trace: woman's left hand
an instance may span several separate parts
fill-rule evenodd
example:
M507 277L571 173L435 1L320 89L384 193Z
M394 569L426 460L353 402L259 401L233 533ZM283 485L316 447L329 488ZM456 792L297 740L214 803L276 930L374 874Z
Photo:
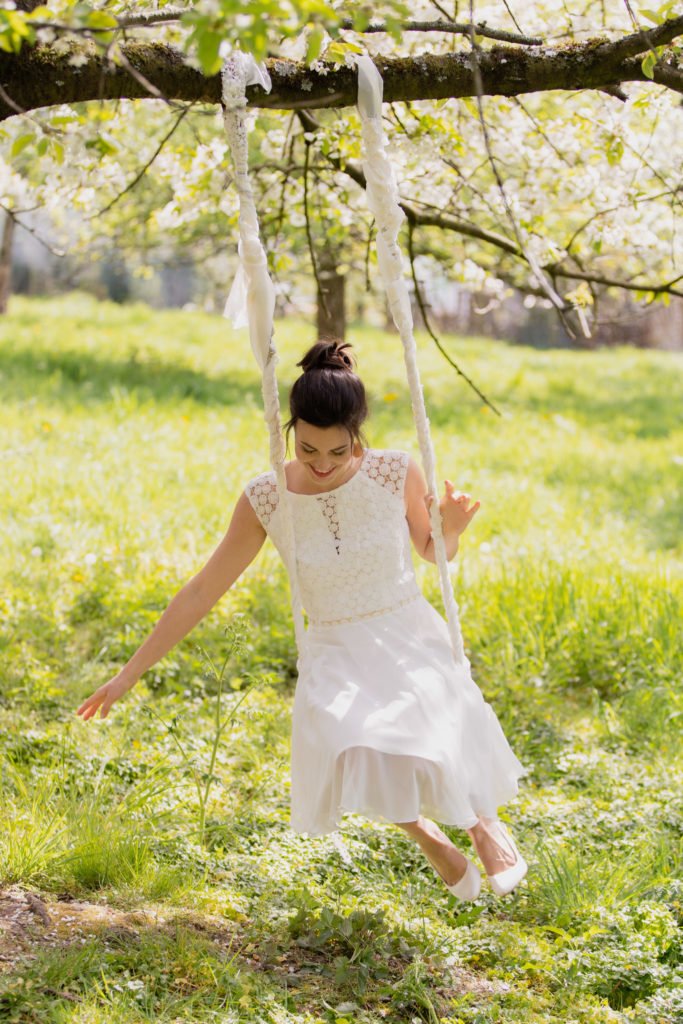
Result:
M461 492L456 492L453 483L449 480L445 480L445 493L438 503L442 519L442 528L445 536L458 536L462 534L480 507L479 500L470 505L472 500L469 494ZM425 500L428 510L433 499L433 495L427 494Z

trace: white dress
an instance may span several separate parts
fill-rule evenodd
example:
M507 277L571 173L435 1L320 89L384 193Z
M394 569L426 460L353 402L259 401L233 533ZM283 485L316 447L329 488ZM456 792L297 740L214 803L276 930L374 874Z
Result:
M292 716L290 825L294 831L315 836L337 831L346 810L385 822L409 822L421 815L467 830L482 816L496 818L498 807L518 794L518 778L528 772L510 748L495 714L471 676L468 658L460 665L455 661L446 622L422 594L414 573L403 492L409 456L403 451L366 449L360 467L350 479L330 491L308 495L288 491L293 511L300 593L308 619L305 649L300 653ZM252 479L244 490L275 547L282 553L283 533L275 474L271 471Z

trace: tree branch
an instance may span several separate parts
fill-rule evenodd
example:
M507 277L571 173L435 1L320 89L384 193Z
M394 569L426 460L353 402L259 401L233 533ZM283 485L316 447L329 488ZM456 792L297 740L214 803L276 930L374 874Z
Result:
M507 217L511 226L519 248L532 273L553 304L562 324L570 337L574 340L575 334L566 314L567 308L565 301L547 281L542 269L537 263L526 246L503 184L493 153L483 109L483 88L480 70L481 54L479 45L472 31L470 38L475 81L477 92L477 110L489 163L499 191ZM585 318L580 321L585 337L590 336ZM470 8L470 16L473 21L474 0L469 0Z
M482 400L496 415L501 416L500 412L455 362L446 351L432 327L427 313L426 306L417 274L415 264L415 255L413 241L414 224L408 219L408 254L416 300L427 332L433 340L441 354Z
M159 155L167 141L171 138L189 111L190 107L184 107L170 129L159 142L152 155L148 160L141 168L130 182L104 207L88 217L89 220L96 219L104 215L119 201L138 184Z
M485 22L476 24L454 22L449 19L433 21L410 21L403 24L400 29L405 32L436 32L448 34L458 34L469 35L472 29L478 36L495 39L501 41L535 46L542 45L544 41L542 37L524 35L505 30L489 28ZM384 23L370 24L361 30L355 29L351 20L340 23L340 28L344 30L355 30L358 34L377 33L385 33L389 31Z
M303 201L305 218L306 234L310 257L319 297L326 319L330 320L330 314L326 299L326 290L323 286L319 272L311 228L308 192L310 149L313 142L313 138L307 138L304 132L305 157L303 177Z
M158 42L130 41L119 45L135 74L107 60L91 46L83 48L76 41L67 52L57 52L49 46L24 47L19 55L0 51L0 83L10 99L0 98L0 120L16 114L18 107L24 111L62 103L125 98L149 98L151 88L169 99L216 104L221 100L221 75L207 76L191 64L180 49ZM561 47L518 48L500 45L480 52L479 63L483 95L514 95L551 90L605 89L626 81L652 82L644 73L638 55L651 44L662 46L683 33L683 15L653 28L614 42L598 38ZM328 108L355 105L357 93L357 71L344 65L318 63L314 69L289 60L269 59L267 64L274 88L267 95L257 86L248 87L250 106L275 109ZM472 54L461 52L400 58L376 57L375 61L383 77L385 102L477 96ZM675 53L655 64L653 82L683 93L683 74ZM78 67L70 63L75 54L84 60Z
M489 243L496 248L524 261L524 254L517 245L504 236L440 211L428 212L421 211L411 202L400 200L399 205L410 222L415 225L435 227ZM636 283L593 272L585 272L562 267L561 263L541 265L554 282L558 277L567 280L578 280L624 290L670 294L683 297L683 289L675 289L678 277L667 283ZM329 153L324 156L330 165L348 176L362 188L367 188L362 168L350 161L344 162ZM307 111L299 111L299 118L306 131L319 131L320 125ZM541 288L537 290L530 286L521 287L517 284L513 286L528 293L547 297L547 292Z
M14 222L18 226L22 228L29 233L36 239L38 243L54 256L64 257L67 251L55 248L47 241L43 238L41 234L32 227L20 220L16 211L0 202L0 207Z

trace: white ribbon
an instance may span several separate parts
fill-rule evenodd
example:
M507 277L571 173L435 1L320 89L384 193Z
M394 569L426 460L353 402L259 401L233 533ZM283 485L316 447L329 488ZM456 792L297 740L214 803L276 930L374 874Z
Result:
M296 544L291 505L284 468L286 451L281 426L278 385L276 375L277 354L273 341L273 327L275 291L268 272L266 254L260 240L258 220L248 169L248 137L246 87L257 83L270 92L271 84L267 70L249 55L236 51L225 62L222 71L222 92L225 128L235 167L235 178L239 199L239 267L225 306L224 316L231 318L234 327L248 326L252 351L261 371L265 418L269 432L271 465L275 473L283 522L282 555L290 577L292 610L297 646L300 655L304 651L306 635L302 611L296 560Z
M383 83L381 75L371 59L364 54L356 59L358 74L358 104L362 127L362 164L366 182L367 205L375 218L377 228L376 245L379 270L384 284L390 310L401 337L415 423L427 485L434 498L430 507L430 519L441 588L454 655L458 662L463 662L465 657L457 607L450 576L443 535L436 476L435 457L419 374L410 297L404 273L402 253L398 244L398 233L405 216L399 204L399 193L394 171L386 152L387 145L382 122Z
M224 65L222 72L222 95L225 127L236 168L236 183L240 199L239 234L238 252L240 263L226 302L223 315L231 320L234 328L248 327L252 351L261 370L265 367L271 347L275 306L275 290L268 272L266 254L260 239L258 221L253 192L248 174L248 154L245 93L247 86L257 84L268 92L273 88L266 66L257 64L252 55L236 50Z

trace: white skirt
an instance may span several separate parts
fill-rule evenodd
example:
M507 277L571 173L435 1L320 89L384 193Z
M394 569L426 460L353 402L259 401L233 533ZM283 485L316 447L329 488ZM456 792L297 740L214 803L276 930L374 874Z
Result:
M460 665L455 662L446 621L421 594L414 602L395 611L355 622L329 626L308 626L306 650L300 655L292 718L290 823L293 830L316 837L340 829L344 812L354 812L382 822L412 822L421 814L442 823L468 829L481 817L497 818L497 808L517 795L519 777L528 773L511 749L494 712L471 677L469 659Z

